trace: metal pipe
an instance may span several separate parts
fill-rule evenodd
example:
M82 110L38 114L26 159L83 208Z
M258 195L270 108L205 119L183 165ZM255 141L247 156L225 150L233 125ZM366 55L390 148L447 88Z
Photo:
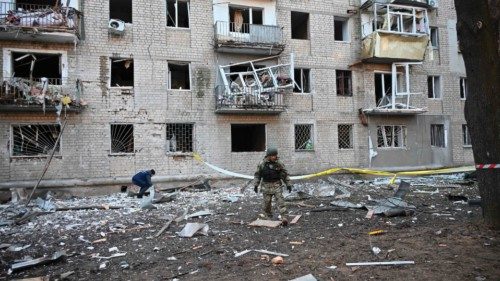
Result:
M68 187L92 187L112 185L123 185L132 184L131 177L100 178L88 179L89 180L81 179L64 179L42 180L38 186L39 188ZM182 181L191 181L202 178L221 180L226 179L234 179L234 177L218 174L200 174L196 175L165 176L155 176L151 179L153 183L162 183ZM27 181L18 181L0 182L0 190L8 190L12 188L32 188L36 184L36 180L31 180Z

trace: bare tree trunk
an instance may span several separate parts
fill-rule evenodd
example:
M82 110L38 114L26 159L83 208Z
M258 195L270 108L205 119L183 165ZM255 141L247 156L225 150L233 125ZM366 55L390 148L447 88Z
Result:
M465 105L465 115L471 138L472 146L479 184L479 191L482 198L483 215L486 222L496 229L500 229L500 168L489 169L477 168L477 164L500 164L500 92L499 27L500 8L497 0L454 0L457 14L457 28L460 45L466 68L468 89Z

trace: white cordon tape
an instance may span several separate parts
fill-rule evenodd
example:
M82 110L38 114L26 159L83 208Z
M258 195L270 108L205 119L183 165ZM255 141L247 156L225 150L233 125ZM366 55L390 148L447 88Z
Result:
M475 167L477 169L493 169L500 168L500 164L476 164Z

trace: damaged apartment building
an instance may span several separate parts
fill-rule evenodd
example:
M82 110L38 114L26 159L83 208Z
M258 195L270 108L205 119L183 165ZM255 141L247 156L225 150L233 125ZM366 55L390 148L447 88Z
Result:
M194 159L198 153L205 161L234 172L252 174L267 147L274 146L292 174L300 175L335 167L359 167L380 170L410 170L464 165L473 163L471 143L463 113L467 92L467 80L456 34L456 16L452 0L342 0L320 1L296 0L154 0L147 1L116 0L5 0L0 3L0 33L2 80L0 92L0 186L4 189L10 187L32 187L46 169L44 183L52 186L126 184L137 170L154 168L161 179L189 179L199 175L216 173Z

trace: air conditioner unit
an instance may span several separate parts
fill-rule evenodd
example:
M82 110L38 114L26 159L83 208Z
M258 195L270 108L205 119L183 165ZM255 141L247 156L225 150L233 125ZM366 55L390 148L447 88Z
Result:
M115 19L110 19L109 21L108 28L110 33L112 34L119 35L123 35L125 31L125 22L121 20Z
M437 8L438 6L438 0L428 0L428 5L432 7L433 8Z

